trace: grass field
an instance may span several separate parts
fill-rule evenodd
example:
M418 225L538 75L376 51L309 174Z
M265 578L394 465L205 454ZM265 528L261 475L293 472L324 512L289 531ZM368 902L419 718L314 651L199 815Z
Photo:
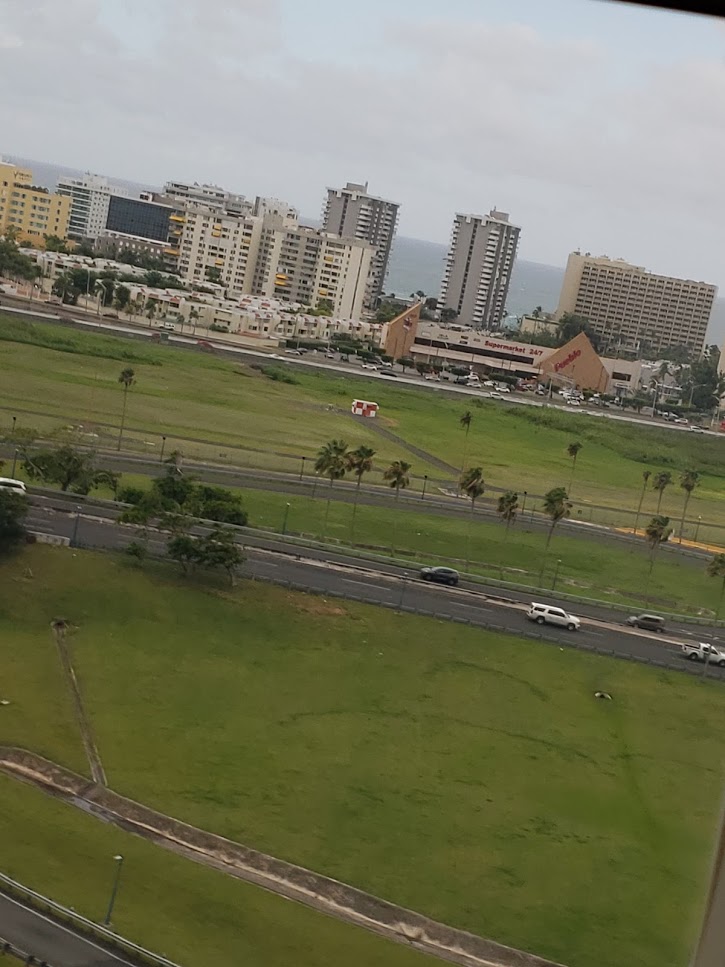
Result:
M565 448L572 440L582 441L573 488L574 502L607 523L613 516L590 508L601 503L626 511L637 507L643 470L669 469L674 475L689 467L703 471L702 481L690 504L689 517L725 524L725 439L523 406L510 406L480 399L458 399L368 379L292 369L294 384L274 381L245 365L186 351L151 346L115 337L20 322L0 316L0 368L14 375L0 384L0 407L19 416L19 422L46 430L65 424L96 428L104 441L113 441L115 432L102 429L100 423L119 424L122 394L116 378L122 365L133 365L139 378L128 399L128 446L157 454L163 434L193 457L295 471L302 456L311 458L323 441L341 436L352 445L367 444L378 450L378 471L394 458L409 459L419 484L425 474L439 479L443 471L349 416L350 400L373 396L380 404L380 425L455 468L465 464L483 466L488 485L538 493L570 481L571 462ZM679 520L683 495L676 483L665 491L661 511ZM474 413L467 444L458 420L467 407ZM648 491L643 512L652 515L656 505L656 493Z
M208 967L219 964L242 964L246 967L315 967L342 964L360 967L433 967L436 961L376 936L196 864L97 820L0 774L0 834L3 872L95 920L102 920L108 900L116 853L125 856L123 874L112 923L118 932L186 967Z
M47 647L47 621L60 612L79 627L72 641L78 669L111 786L177 816L346 881L449 922L579 967L614 967L627 962L649 967L686 961L701 906L722 786L722 686L450 624L245 583L233 592L211 584L195 590L164 567L138 570L112 557L36 547L0 569L0 639L16 651L14 629L23 628L21 660L34 669L54 657ZM64 761L77 754L74 744L44 738ZM612 703L596 702L592 693L601 687L614 695ZM38 722L34 741L44 741ZM28 566L34 579L20 579Z

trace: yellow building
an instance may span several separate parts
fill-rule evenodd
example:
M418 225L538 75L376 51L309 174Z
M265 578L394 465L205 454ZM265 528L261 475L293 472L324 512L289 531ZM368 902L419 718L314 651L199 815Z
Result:
M0 163L0 234L5 234L9 229L16 228L18 241L29 241L41 244L45 235L55 235L62 239L67 237L70 213L71 198L48 192L49 190L32 185L32 171L4 163Z

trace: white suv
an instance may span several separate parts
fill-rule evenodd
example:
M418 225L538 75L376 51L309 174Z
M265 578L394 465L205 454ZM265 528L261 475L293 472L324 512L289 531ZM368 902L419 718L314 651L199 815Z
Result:
M579 618L566 612L561 608L533 602L526 613L526 617L530 620L540 624L548 623L574 631L579 629L581 623Z

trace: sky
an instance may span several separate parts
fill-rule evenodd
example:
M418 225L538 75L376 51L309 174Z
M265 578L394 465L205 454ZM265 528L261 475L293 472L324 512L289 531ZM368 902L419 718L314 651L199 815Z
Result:
M572 249L625 258L655 271L709 281L725 288L725 200L722 173L725 148L725 22L599 0L371 0L355 4L341 0L0 0L0 151L150 184L182 179L212 182L250 196L271 195L288 200L308 216L320 215L326 187L367 181L371 192L401 203L399 234L446 243L455 211L505 210L522 229L520 257L561 266Z

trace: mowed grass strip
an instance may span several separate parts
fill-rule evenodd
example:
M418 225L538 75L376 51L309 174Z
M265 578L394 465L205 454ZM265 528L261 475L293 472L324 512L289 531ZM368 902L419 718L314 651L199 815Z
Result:
M617 515L592 509L602 503L621 510L620 520L629 522L639 500L642 470L671 470L676 483L665 491L661 512L679 520L684 495L676 481L680 470L691 468L704 472L689 508L689 518L725 524L725 439L571 413L415 389L356 375L335 375L269 361L272 366L292 375L294 383L274 382L244 364L178 349L153 347L118 337L61 329L64 350L49 348L61 339L58 326L22 323L0 316L0 355L0 368L14 376L0 383L0 407L41 411L64 423L119 422L122 396L116 378L129 353L139 378L129 397L128 424L129 440L140 434L136 447L158 442L161 437L209 440L210 446L189 442L185 448L199 457L236 460L248 466L255 448L275 455L274 460L259 458L259 466L289 470L291 457L312 457L325 440L340 436L353 446L365 444L378 450L381 465L394 459L408 459L415 474L440 476L441 471L348 415L352 398L375 399L380 405L379 424L411 444L453 466L482 465L488 485L540 494L554 486L569 485L572 463L565 450L570 442L581 441L572 495L579 507L603 522L614 522ZM467 440L459 421L466 409L474 414ZM651 515L656 508L656 494L648 490L643 513ZM224 450L235 446L252 448L239 456ZM32 417L23 417L21 423L33 425ZM39 343L12 342L21 337Z
M721 685L459 626L245 582L232 592L213 580L184 581L166 567L135 569L114 557L38 547L24 555L46 590L40 599L22 586L7 594L6 564L0 574L0 603L10 621L40 637L59 606L78 627L72 647L110 782L115 789L181 818L348 882L456 925L579 967L686 962L702 903L721 794L723 697ZM614 695L611 703L593 698L600 688Z
M124 865L112 925L120 934L186 967L206 967L216 964L242 964L254 967L323 967L334 963L360 967L432 967L437 961L392 942L195 863L106 824L14 780L0 774L0 834L3 872L99 923L106 913L115 867L113 855L123 855Z

